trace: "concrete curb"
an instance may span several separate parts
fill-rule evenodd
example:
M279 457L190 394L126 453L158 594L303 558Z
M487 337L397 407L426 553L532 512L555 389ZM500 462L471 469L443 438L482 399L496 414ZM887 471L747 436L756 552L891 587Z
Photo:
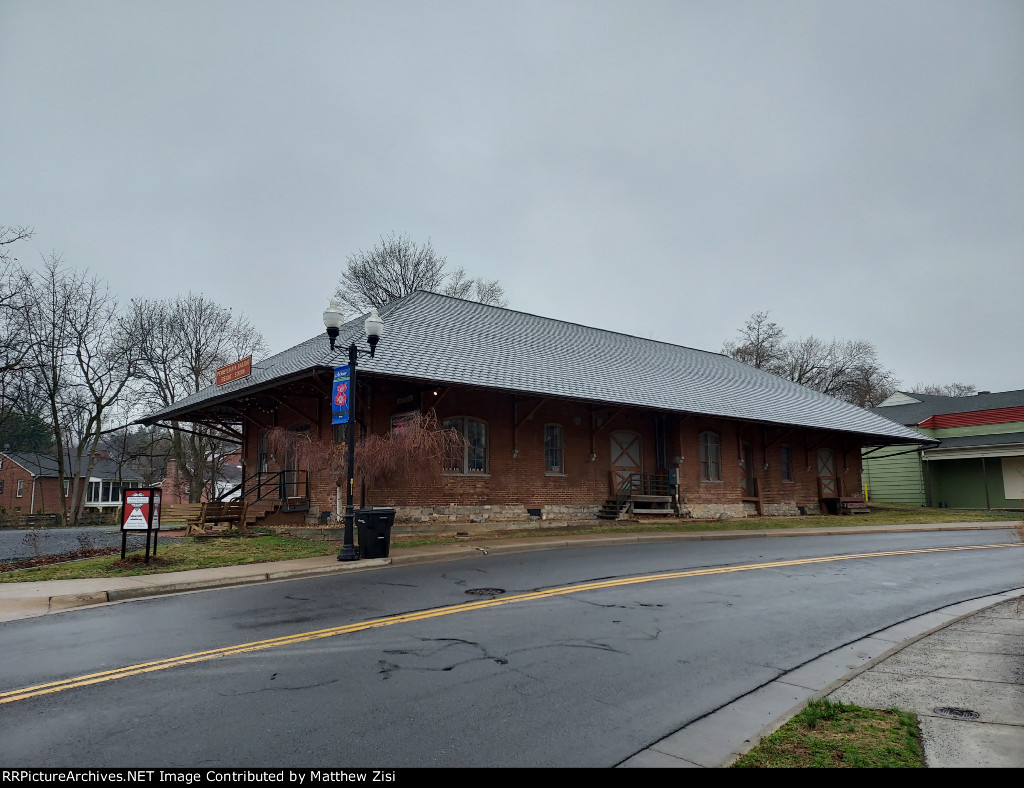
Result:
M810 700L833 695L855 679L882 664L889 658L935 633L983 611L1024 595L1024 587L944 607L885 628L819 657L780 676L656 742L620 764L618 768L720 768L729 766L801 711Z

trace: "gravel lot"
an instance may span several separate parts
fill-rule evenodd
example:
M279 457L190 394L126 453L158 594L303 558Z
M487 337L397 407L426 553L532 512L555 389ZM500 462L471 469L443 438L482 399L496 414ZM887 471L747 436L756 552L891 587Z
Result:
M84 549L114 547L121 548L121 532L114 526L99 527L46 529L0 529L0 563L16 561L51 555L61 555ZM142 533L128 533L128 549L145 549L145 532ZM175 538L160 536L160 544L171 543Z

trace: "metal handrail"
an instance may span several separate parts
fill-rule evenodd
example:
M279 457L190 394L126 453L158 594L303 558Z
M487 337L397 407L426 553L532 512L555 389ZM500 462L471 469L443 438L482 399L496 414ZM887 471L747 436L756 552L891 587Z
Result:
M642 483L642 475L638 473L626 473L616 492L615 506L617 515L621 512L629 498L636 491L638 483Z
M241 497L252 502L256 502L272 497L276 497L283 501L289 498L300 498L309 499L309 472L304 470L285 470L273 472L256 472L244 479L242 483L235 489L244 490ZM294 495L287 495L289 485L294 485L297 493L300 488L302 494Z

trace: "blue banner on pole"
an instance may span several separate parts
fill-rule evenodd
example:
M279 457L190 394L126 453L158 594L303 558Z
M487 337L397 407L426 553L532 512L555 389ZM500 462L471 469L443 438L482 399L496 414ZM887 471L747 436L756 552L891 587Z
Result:
M335 367L332 396L332 424L344 424L349 421L350 401L350 365Z

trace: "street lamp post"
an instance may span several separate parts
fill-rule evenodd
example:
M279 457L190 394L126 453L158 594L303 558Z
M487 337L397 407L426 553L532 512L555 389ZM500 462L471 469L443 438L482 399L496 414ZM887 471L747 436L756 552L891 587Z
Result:
M338 561L350 561L359 560L360 556L354 544L354 424L355 420L354 399L356 388L356 372L358 356L368 356L372 358L383 331L383 324L376 308L372 308L364 324L369 350L358 348L354 341L349 345L348 352L350 383L350 406L347 425L347 475L346 506L344 518L344 539L343 546L338 556ZM335 350L335 344L344 320L338 301L335 298L324 312L323 319L330 342L331 350Z

